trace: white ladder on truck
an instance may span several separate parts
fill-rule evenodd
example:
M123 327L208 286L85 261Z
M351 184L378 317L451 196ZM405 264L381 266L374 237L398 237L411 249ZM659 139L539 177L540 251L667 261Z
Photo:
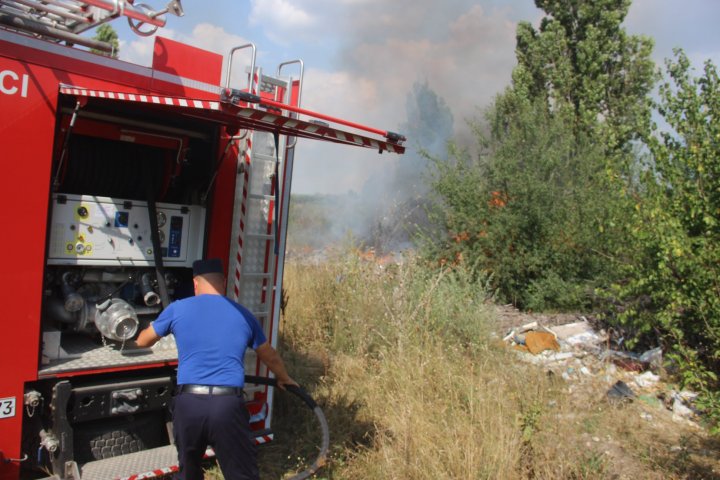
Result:
M243 142L238 163L243 171L236 185L236 198L241 201L240 208L235 207L235 218L233 224L233 236L236 240L231 247L231 257L234 261L230 263L230 269L232 282L228 282L231 289L230 296L247 308L257 317L266 333L271 329L273 296L275 282L276 210L276 194L275 189L276 161L275 142L273 133L255 131L249 132ZM254 369L245 373L255 374ZM277 152L281 159L283 152Z
M76 44L103 51L112 52L112 46L105 42L82 36L80 34L117 18L124 17L128 19L131 30L142 36L152 35L159 27L164 27L166 23L165 14L169 13L180 17L184 15L180 0L171 0L162 10L155 10L143 3L134 4L130 1L104 0L88 0L84 1L68 0L0 0L0 24L11 29L39 36L47 40L56 41L64 41L70 44Z
M274 133L259 131L246 131L241 140L238 159L238 175L235 194L236 204L234 210L228 281L228 295L250 310L258 319L266 333L278 327L272 323L277 315L273 308L275 296L282 293L275 291L276 282L277 236L278 204L280 200L277 190L282 184L279 162L285 155L285 137L276 139ZM249 93L256 95L258 89L272 93L279 87L289 94L292 83L264 75L254 66L255 48L253 44L247 44L232 51L251 46L253 58L249 72L254 72L248 87ZM258 363L253 351L248 349L245 359L245 374L267 375L266 367ZM230 79L231 62L228 67L226 88Z

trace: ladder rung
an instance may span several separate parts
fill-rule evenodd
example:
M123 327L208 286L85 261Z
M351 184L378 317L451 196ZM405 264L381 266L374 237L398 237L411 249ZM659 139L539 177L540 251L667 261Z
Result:
M246 233L247 236L251 238L257 238L261 239L274 240L276 235L272 234L264 234Z
M252 199L269 200L275 200L275 196L273 195L256 194L250 193L248 197Z
M242 282L242 278L270 278L272 277L272 273L262 273L250 272L246 273L244 271L241 275L241 280Z
M268 161L275 162L276 158L272 155L267 154L256 151L253 151L252 155L253 159L253 160L258 159L264 161Z

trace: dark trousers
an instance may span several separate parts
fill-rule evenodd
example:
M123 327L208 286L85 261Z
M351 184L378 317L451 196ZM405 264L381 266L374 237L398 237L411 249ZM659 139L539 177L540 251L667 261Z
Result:
M240 395L223 395L180 393L174 398L173 413L173 429L179 460L179 470L175 478L183 480L203 480L201 461L208 445L214 449L225 480L257 480L259 476L256 457L256 445L250 436L249 417L244 400Z

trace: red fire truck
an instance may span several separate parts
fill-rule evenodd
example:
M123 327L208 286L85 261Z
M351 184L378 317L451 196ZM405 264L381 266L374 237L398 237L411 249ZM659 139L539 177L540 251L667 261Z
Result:
M135 32L145 35L164 25L167 14L183 15L177 0L158 11L129 0L1 0L0 7L0 137L3 172L0 178L0 207L4 234L0 235L0 251L7 253L1 297L4 310L0 343L0 480L47 477L61 479L152 478L177 469L168 410L173 390L178 352L171 337L148 349L129 348L134 338L169 302L192 294L191 263L198 258L223 258L228 276L228 295L247 306L259 318L271 343L276 344L293 161L298 139L315 139L402 154L404 137L301 109L303 63L298 60L283 63L269 75L255 65L255 45L233 47L226 60L220 55L166 39L156 37L152 67L138 66L93 52L111 47L81 33L113 19L126 16ZM272 389L259 384L248 384L245 391L257 444L271 441ZM231 85L233 58L250 57L246 85ZM249 351L245 371L262 377L267 373Z

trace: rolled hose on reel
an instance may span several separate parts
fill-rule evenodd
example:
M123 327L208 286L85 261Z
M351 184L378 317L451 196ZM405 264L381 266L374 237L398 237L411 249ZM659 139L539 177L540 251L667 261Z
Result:
M290 478L290 480L303 480L308 478L314 474L327 463L327 456L329 449L329 427L325 416L322 410L308 393L301 387L289 385L284 388L301 399L314 413L321 428L322 436L320 451L314 462L305 470ZM277 386L277 380L273 378L245 375L245 382L250 383L271 386Z

